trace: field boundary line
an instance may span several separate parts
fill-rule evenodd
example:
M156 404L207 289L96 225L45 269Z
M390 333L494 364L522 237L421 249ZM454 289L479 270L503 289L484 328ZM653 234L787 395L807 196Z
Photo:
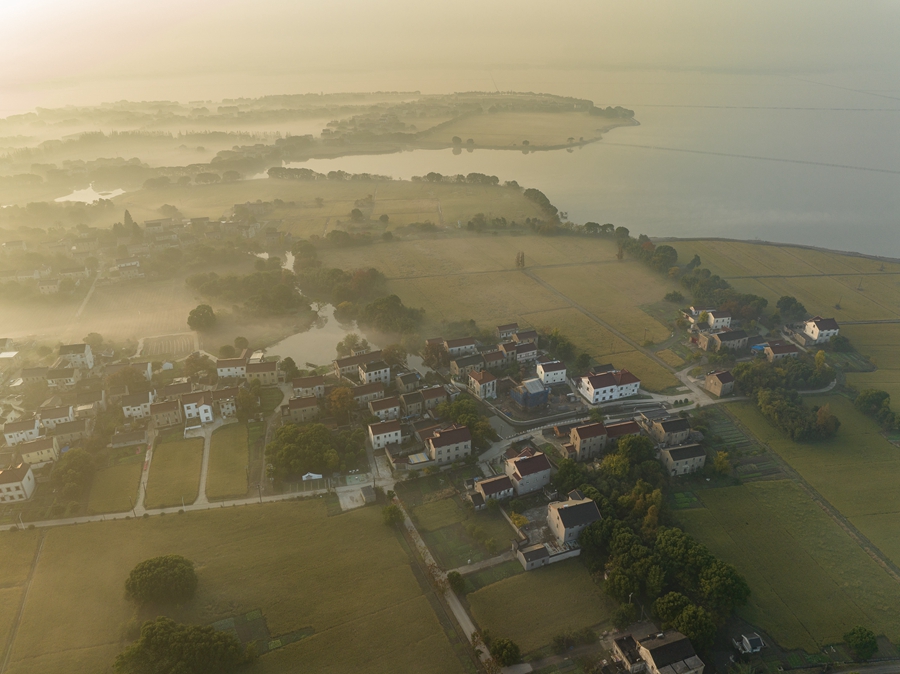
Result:
M30 570L23 589L22 596L8 640L6 648L6 652L0 670L0 674L4 674L8 666L16 639L29 592L44 544L46 536L46 530L42 530L39 541Z
M725 407L724 411L731 417L734 423L746 433L758 440L774 458L788 477L796 482L827 515L869 556L894 580L900 584L900 568L876 546L845 516L832 504L777 452L767 443L763 441L754 434L737 418Z

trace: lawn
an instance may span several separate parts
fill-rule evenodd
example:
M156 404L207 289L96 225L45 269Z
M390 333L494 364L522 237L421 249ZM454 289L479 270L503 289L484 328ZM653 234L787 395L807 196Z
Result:
M610 627L609 623L615 604L593 581L579 559L572 559L507 578L487 586L467 596L474 617L480 628L488 630L493 636L510 638L519 645L524 654L549 644L552 637L568 630L576 630L591 626L597 626L601 631Z
M738 612L742 618L766 631L784 648L803 648L813 653L825 645L842 641L842 635L856 624L864 624L894 640L900 638L900 617L896 610L900 597L900 586L795 483L790 481L765 481L740 486L695 492L705 507L678 511L677 515L688 532L704 543L719 557L736 565L749 582L752 592L749 604Z
M421 529L420 533L434 556L437 563L446 571L496 556L509 548L511 541L515 539L515 533L512 527L501 514L486 510L479 512L463 513L467 516L448 525L431 530ZM425 505L427 518L431 524L436 525L451 519L450 515L457 517L455 513L431 509L437 502ZM472 526L476 527L483 533L481 537L473 536L466 528ZM493 544L485 543L493 540Z
M900 325L895 324L879 325L849 326L842 328L842 334L848 337L858 351L869 356L878 369L873 372L847 373L847 383L861 390L875 388L884 390L891 394L895 409L900 405L900 351L897 347L900 342Z
M158 444L154 446L145 501L145 506L149 508L169 507L183 504L191 504L197 499L203 450L203 440L199 438L191 438Z
M260 401L262 413L267 416L273 412L282 402L284 395L280 388L276 387L260 388Z
M243 496L248 492L247 473L249 456L247 424L230 424L216 430L213 434L211 440L206 492L209 499L219 499Z
M137 492L144 462L128 462L98 471L93 478L88 501L88 511L92 513L104 513L123 512L131 509L137 497Z
M259 608L273 637L311 626L315 634L261 658L256 669L269 673L303 671L328 672L455 672L463 670L411 570L410 561L393 532L382 524L380 510L368 507L328 519L322 500L256 505L126 521L104 522L48 530L41 558L31 586L8 672L15 674L46 672L65 674L106 670L123 647L122 630L134 611L124 597L123 584L131 568L143 559L164 554L182 554L195 562L200 580L197 598L175 615L182 621L205 624Z
M468 514L456 499L444 499L415 507L412 512L417 528L421 531L433 531L465 520Z
M755 407L743 402L728 406L744 424L761 440L765 442L796 470L827 500L855 525L871 542L896 563L900 563L900 542L896 534L900 526L900 491L896 488L900 478L900 452L881 435L878 427L872 420L857 412L849 400L839 395L806 399L809 404L829 404L842 423L837 436L830 441L812 444L801 444L790 441L768 424Z

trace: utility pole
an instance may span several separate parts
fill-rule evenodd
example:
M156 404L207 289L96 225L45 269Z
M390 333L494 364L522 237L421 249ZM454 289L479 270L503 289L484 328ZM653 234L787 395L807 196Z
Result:
M136 519L135 505L133 500L129 495L129 499L133 515Z
M256 485L258 490L259 500L260 504L262 504L261 487L261 483L257 483L257 485Z

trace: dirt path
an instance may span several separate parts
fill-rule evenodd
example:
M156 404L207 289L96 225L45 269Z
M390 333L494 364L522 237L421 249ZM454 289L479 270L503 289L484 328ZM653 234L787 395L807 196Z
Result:
M0 667L0 674L4 674L8 666L24 609L33 578L44 544L46 532L41 532L39 544L32 563L23 591L21 599L7 644L2 664Z
M500 555L475 563L462 566L452 570L464 575L469 574L516 559L513 552L509 550Z

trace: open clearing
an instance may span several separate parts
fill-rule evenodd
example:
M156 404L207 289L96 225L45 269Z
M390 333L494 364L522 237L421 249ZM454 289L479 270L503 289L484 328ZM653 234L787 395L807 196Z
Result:
M196 499L198 494L203 447L203 441L200 437L155 444L150 469L150 473L144 505L149 508L169 507L183 504L192 504Z
M216 430L213 434L211 440L206 492L208 499L220 499L244 496L247 492L247 472L249 457L247 425L243 424L230 424Z
M884 390L891 394L893 404L895 409L900 405L900 336L900 323L890 325L845 326L841 333L848 337L859 352L869 356L878 369L873 372L847 373L847 383L861 390L872 388Z
M255 669L275 673L296 671L297 667L314 672L457 672L463 670L410 568L409 559L392 531L383 525L378 508L364 508L328 519L323 501L317 500L258 505L136 520L97 523L48 530L13 651L9 674L55 673L76 674L87 671L104 671L125 645L121 631L134 612L124 597L124 581L133 566L144 559L165 554L182 554L195 562L200 580L198 594L192 603L174 615L182 621L205 624L259 608L273 637L311 626L315 634L262 657ZM23 561L13 573L24 578L35 546L25 551L31 532L22 532Z
M529 572L518 574L487 586L467 596L474 617L481 629L487 629L493 636L510 638L518 644L525 654L548 644L554 635L591 626L601 631L607 629L615 604L593 581L579 559L571 559Z
M515 536L513 529L501 514L488 511L470 512L455 498L432 502L412 509L412 516L417 525L422 522L420 532L437 562L443 569L448 570L487 559L506 551Z
M125 463L97 471L92 482L88 503L88 511L92 513L106 513L123 512L129 510L135 502L143 466L143 462L135 462Z
M865 624L894 641L900 636L900 617L896 610L900 597L900 585L814 503L798 484L789 481L751 482L745 486L695 491L705 507L677 511L677 515L689 533L705 544L719 557L734 564L747 579L752 591L749 604L738 612L741 617L765 630L784 648L803 648L812 653L827 644L840 642L844 633L857 624Z
M737 403L728 407L752 432L781 456L884 553L896 564L900 563L900 542L896 534L900 525L900 491L896 488L900 480L900 451L883 437L873 421L856 411L849 400L839 395L806 399L808 404L829 404L842 423L836 438L822 443L802 444L792 442L771 426L753 406L747 403Z

